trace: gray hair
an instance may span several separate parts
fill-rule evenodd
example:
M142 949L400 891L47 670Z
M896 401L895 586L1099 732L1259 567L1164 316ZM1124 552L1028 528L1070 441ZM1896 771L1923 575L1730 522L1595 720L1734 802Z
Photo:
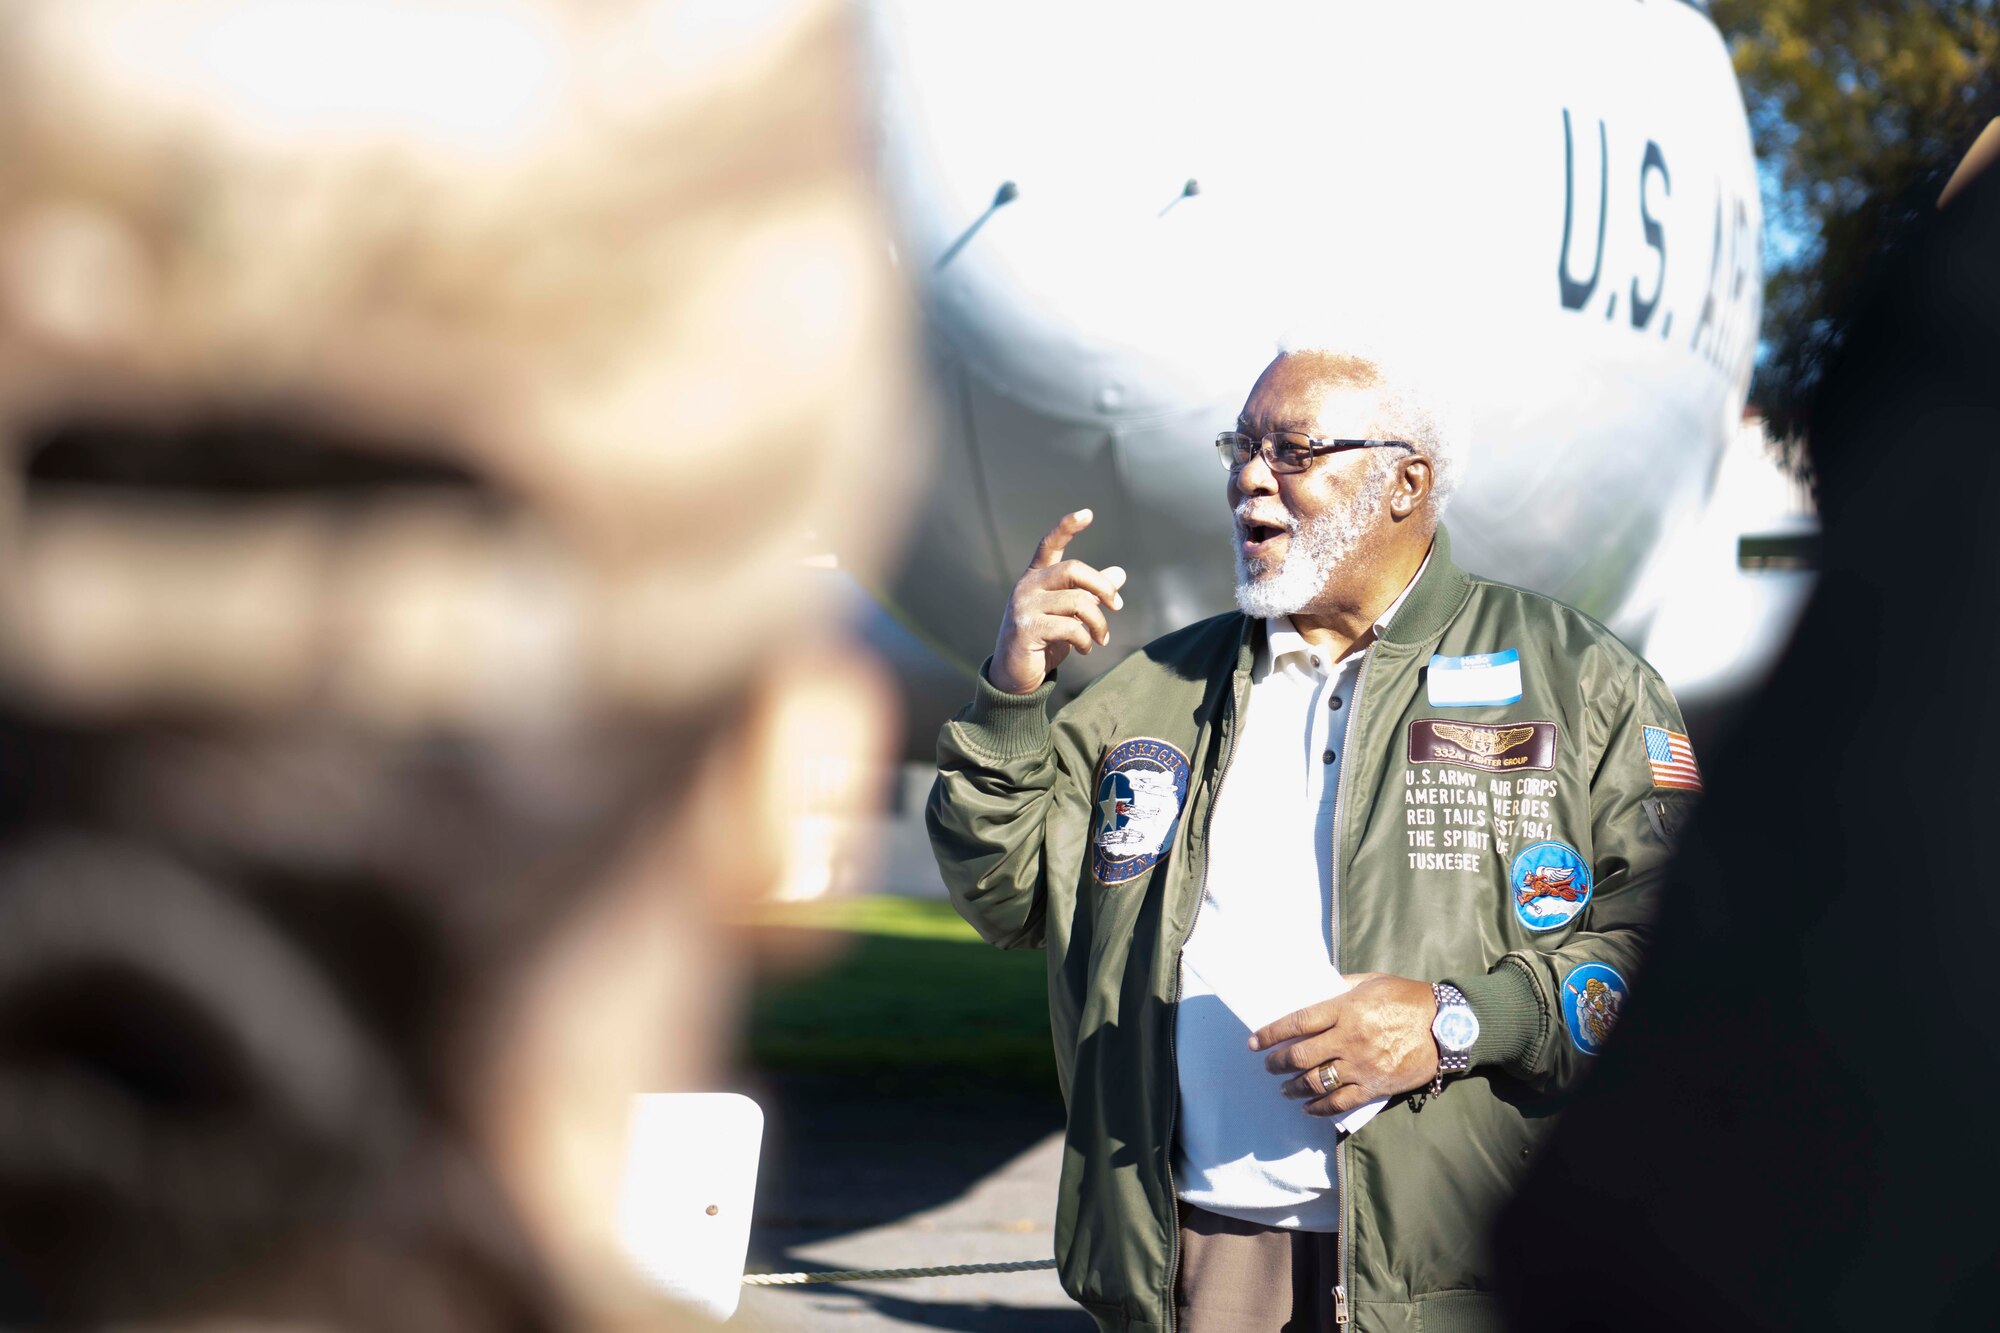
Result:
M1324 330L1291 330L1278 339L1277 354L1323 356L1357 363L1369 373L1366 382L1380 394L1397 430L1430 459L1433 479L1431 509L1440 516L1459 482L1468 432L1464 411L1450 390L1455 378L1449 371L1449 357L1434 345L1419 345L1413 340L1397 340L1378 334L1359 336L1345 333L1335 336Z

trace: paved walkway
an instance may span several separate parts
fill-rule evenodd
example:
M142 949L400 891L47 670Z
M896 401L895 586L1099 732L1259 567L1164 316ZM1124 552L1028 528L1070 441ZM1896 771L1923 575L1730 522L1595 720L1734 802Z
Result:
M1094 1326L1063 1294L1052 1271L787 1288L747 1289L736 1323L774 1333L834 1328L869 1333L879 1330L944 1329L980 1333L1019 1330L1023 1333L1089 1333ZM782 1248L794 1269L911 1267L1046 1258L1052 1254L1054 1210L1061 1135L1048 1136L977 1183L961 1197L894 1222ZM784 1241L787 1228L776 1227L754 1239L758 1251Z

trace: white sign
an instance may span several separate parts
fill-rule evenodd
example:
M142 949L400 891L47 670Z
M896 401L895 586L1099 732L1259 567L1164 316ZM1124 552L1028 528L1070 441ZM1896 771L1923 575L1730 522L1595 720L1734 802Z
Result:
M634 1099L624 1179L619 1207L618 1232L627 1257L661 1290L674 1299L722 1321L734 1314L740 1295L748 1243L764 1117L756 1102L740 1094L644 1094Z

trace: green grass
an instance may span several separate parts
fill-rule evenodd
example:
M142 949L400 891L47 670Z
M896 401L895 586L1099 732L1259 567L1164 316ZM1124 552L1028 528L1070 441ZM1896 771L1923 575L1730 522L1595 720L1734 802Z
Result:
M761 926L820 929L899 938L945 940L984 944L976 933L947 902L885 896L871 896L765 906L751 922Z
M1002 951L987 945L944 903L883 897L769 908L753 924L774 935L772 954L798 954L831 943L829 962L806 973L765 978L753 989L747 1045L750 1062L761 1069L838 1075L903 1085L1011 1088L1053 1093L1055 1081L1046 1008L1045 957L1040 950ZM835 940L784 941L783 932L833 933Z

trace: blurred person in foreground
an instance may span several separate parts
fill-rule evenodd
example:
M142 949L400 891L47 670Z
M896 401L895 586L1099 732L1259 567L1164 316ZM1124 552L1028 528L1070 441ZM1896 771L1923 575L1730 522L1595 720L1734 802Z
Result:
M1522 1330L1970 1328L1988 1326L2000 1270L2000 1232L1991 1215L2000 1175L1994 1123L2000 1056L1990 994L2000 922L2000 877L1981 840L1993 823L1984 770L2000 739L1993 664L2000 659L2000 375L2000 171L1970 159L1951 184L1943 210L1880 266L1823 381L1808 447L1818 476L1824 538L1819 583L1788 650L1710 766L1708 793L1674 860L1654 950L1629 1016L1496 1234L1514 1326ZM2000 124L1974 156L2000 157Z
M1295 340L1258 377L1235 424L1217 439L1234 525L1238 612L1211 618L1144 646L1050 719L1051 672L1064 657L1107 643L1124 575L1066 557L1089 512L1059 521L1017 583L973 703L944 729L928 821L954 903L996 945L1047 947L1052 1017L1068 1120L1056 1234L1063 1284L1105 1330L1480 1329L1499 1326L1484 1235L1559 1107L1606 1037L1645 943L1672 824L1698 782L1652 754L1683 729L1677 706L1655 672L1594 621L1545 597L1469 574L1454 563L1441 516L1464 445L1435 367L1325 337Z
M798 569L809 538L869 569L894 539L911 460L902 299L885 263L853 110L848 17L833 4L599 3L45 0L0 10L0 776L0 1322L10 1327L261 1327L432 1331L674 1325L619 1252L613 1224L631 1093L714 1087L732 1041L737 952L715 918L783 873L784 817L800 771L833 788L884 745L878 679L831 645Z

